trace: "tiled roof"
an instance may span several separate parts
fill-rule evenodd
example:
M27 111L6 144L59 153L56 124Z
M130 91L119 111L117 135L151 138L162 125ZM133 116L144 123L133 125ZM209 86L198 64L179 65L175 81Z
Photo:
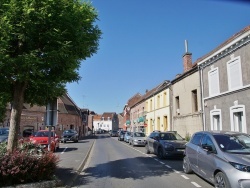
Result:
M58 102L58 107L59 113L66 113L75 115L79 115L79 110L78 108L74 103L70 97L66 94L62 95L64 96L59 97Z
M106 119L109 117L111 119L112 119L114 114L116 113L114 112L106 112L102 114L102 118L103 116L105 120Z
M101 120L102 115L97 114L93 116L93 120L96 121L94 120L99 120L97 121Z
M28 111L39 112L45 112L46 111L46 107L45 106L41 106L35 105L31 106L30 104L24 103L23 106L23 110L27 109Z

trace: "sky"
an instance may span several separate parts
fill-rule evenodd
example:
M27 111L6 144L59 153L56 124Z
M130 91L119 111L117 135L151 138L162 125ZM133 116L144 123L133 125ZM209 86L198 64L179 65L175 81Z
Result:
M99 42L99 49L96 54L82 62L79 71L81 78L78 82L67 84L67 90L69 95L79 108L86 108L98 114L109 112L122 113L125 105L131 97L138 93L144 95L146 90L150 90L160 84L165 80L173 80L177 74L183 73L183 65L182 57L185 52L185 40L187 40L188 52L192 53L192 61L194 62L199 58L207 54L229 38L250 24L250 4L248 1L232 0L91 0L92 6L98 11L98 20L95 24L99 27L103 34Z

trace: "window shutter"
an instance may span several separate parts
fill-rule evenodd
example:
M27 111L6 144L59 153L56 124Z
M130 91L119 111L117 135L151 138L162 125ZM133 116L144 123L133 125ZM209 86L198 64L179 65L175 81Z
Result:
M229 90L231 90L242 86L242 82L241 69L240 63L238 59L229 63L228 64L228 73L229 79L228 77L229 81Z
M213 71L209 72L209 95L211 96L215 95L219 93L219 82L218 69L214 69L216 70L211 70Z

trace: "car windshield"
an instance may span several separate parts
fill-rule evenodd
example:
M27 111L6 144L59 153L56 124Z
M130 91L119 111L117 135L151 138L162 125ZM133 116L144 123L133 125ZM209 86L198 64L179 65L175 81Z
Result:
M145 134L144 133L136 132L134 134L135 137L145 137Z
M214 135L214 137L218 145L222 151L233 153L249 153L250 151L250 136L243 134L232 135L228 135L224 134L226 135Z
M72 130L66 130L65 132L64 130L64 134L70 134L75 132Z
M36 132L34 136L37 137L49 137L49 131L38 131L40 132ZM51 132L51 136L54 136L54 132Z
M159 140L183 140L183 139L179 134L175 133L160 133L159 136Z
M0 136L4 136L9 134L9 129L0 129Z
M126 135L129 136L132 134L130 132L126 132Z

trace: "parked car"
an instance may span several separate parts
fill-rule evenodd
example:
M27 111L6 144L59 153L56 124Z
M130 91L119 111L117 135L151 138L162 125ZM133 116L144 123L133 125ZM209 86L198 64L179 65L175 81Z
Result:
M5 142L7 142L8 141L9 129L10 128L0 128L0 143Z
M146 142L146 135L142 132L132 132L130 137L129 142L130 146L132 143L132 146L145 146Z
M159 157L158 158L162 159L167 157L171 157L175 156L184 157L185 144L187 143L184 138L183 138L175 131L170 131L164 132L156 131L158 132L153 132L147 137L146 141L146 145L145 147L146 153L153 153L157 155Z
M194 134L189 142L187 143L185 151L185 156L183 160L183 169L185 173L189 173L194 172L211 183L215 185L215 187L236 188L245 187L250 187L250 137L248 134L237 132L213 131L202 131Z
M29 138L30 142L34 143L35 144L39 144L43 146L45 150L48 150L49 140L49 131L47 130L40 130L32 134ZM59 142L59 138L57 134L53 131L50 131L50 136L51 140L50 147L50 151L56 152L55 151L60 148Z
M118 137L118 131L116 130L112 130L110 134L111 137Z
M131 132L129 132L127 131L124 136L124 141L127 143L129 143L130 135L131 137Z
M120 141L124 141L124 138L126 131L122 130L120 132L119 130L118 139Z
M68 129L70 130L65 130L62 134L60 141L64 143L68 142L69 141L78 142L79 140L79 136L77 131L72 129Z

